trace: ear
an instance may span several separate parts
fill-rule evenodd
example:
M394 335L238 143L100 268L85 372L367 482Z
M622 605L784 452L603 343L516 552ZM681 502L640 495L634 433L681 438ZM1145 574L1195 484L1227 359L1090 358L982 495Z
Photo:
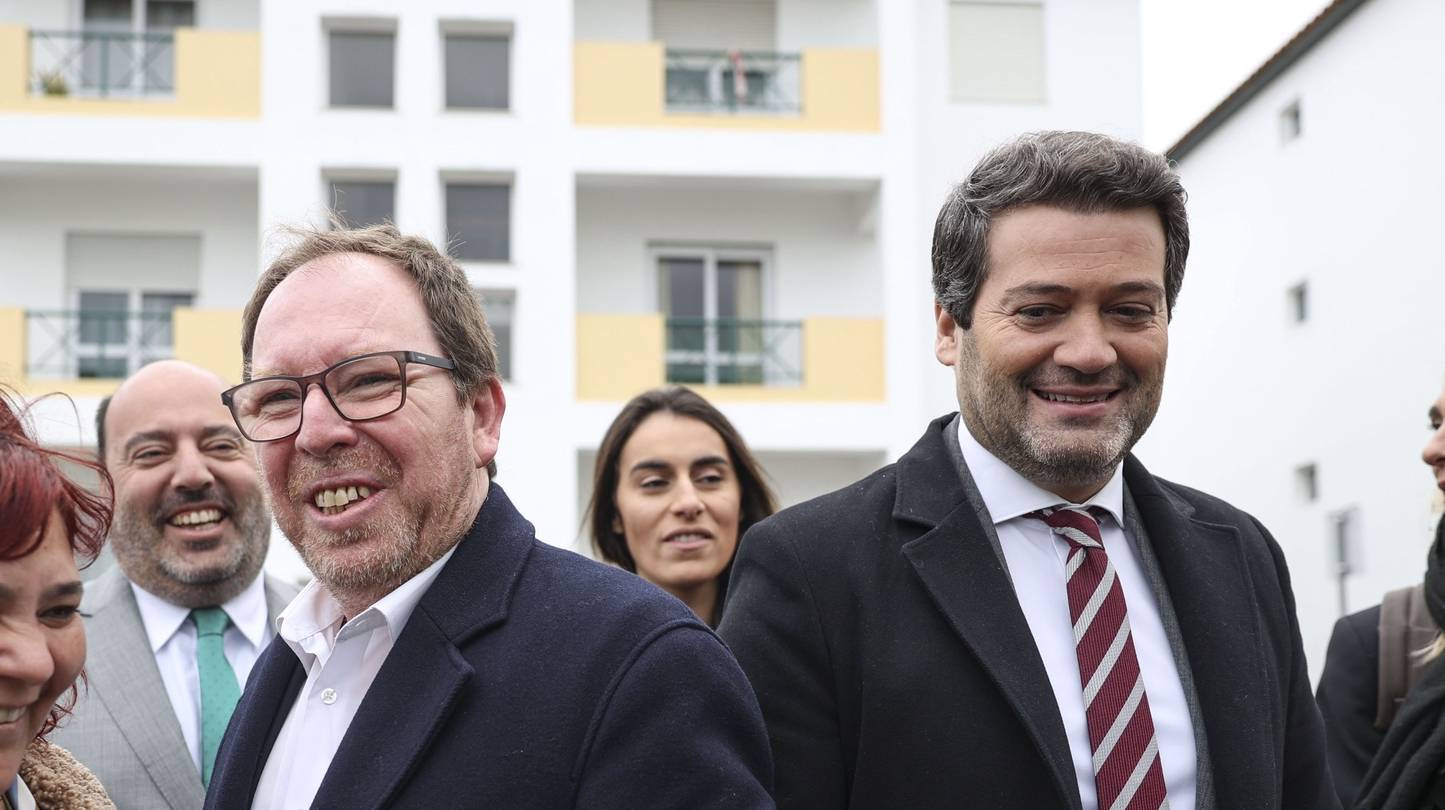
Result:
M613 533L620 536L624 536L625 532L620 517L620 515L614 514L612 521L611 529Z
M934 317L936 326L935 339L935 356L941 364L948 366L954 366L958 361L959 338L959 328L955 321L945 309L935 301L934 308Z
M494 377L476 391L470 402L473 419L471 438L475 466L479 469L484 468L494 459L499 445L500 427L506 407L506 403L500 379Z

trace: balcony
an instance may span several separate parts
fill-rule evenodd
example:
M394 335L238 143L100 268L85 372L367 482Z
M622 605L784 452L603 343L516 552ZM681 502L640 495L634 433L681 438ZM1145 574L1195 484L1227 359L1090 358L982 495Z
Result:
M577 42L574 47L574 119L578 125L612 127L662 127L800 131L879 132L880 120L878 53L875 49L812 48L796 53L766 53L666 49L662 43Z
M24 395L59 391L75 396L101 396L112 392L120 380L147 362L174 357L205 367L230 380L238 379L241 366L239 346L241 313L237 310L206 310L181 307L169 312L118 312L26 310L0 307L0 379L19 388Z
M689 384L711 400L722 402L793 402L840 403L881 402L884 398L883 324L880 320L849 318L809 318L793 322L684 319L666 319L661 315L580 314L577 318L576 393L578 401L624 401L645 390L672 382Z
M12 112L63 115L157 116L256 119L260 117L261 46L259 32L178 28L172 33L133 33L33 30L13 25L0 25L0 113Z

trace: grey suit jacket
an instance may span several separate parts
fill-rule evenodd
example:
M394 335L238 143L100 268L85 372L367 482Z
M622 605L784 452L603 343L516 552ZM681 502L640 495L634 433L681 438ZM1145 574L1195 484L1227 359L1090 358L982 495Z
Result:
M86 621L88 652L85 669L87 684L79 684L80 696L73 713L51 736L51 741L67 749L99 778L119 810L198 810L204 803L204 791L155 661L132 590L117 566L88 584L81 609L90 616ZM295 588L267 575L265 589L269 619L273 620L297 593Z

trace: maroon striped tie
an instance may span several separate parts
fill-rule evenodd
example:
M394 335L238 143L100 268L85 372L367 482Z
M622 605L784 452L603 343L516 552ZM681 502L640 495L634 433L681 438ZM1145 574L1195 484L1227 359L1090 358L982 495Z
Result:
M1122 587L1104 549L1097 519L1083 508L1064 507L1037 511L1027 516L1044 521L1054 533L1069 543L1065 574L1091 748L1099 810L1158 810L1169 807L1152 718L1132 639Z

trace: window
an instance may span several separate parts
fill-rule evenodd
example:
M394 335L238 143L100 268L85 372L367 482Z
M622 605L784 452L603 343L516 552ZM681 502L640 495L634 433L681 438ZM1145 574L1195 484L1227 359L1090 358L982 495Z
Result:
M365 227L395 220L395 183L391 180L342 180L334 179L329 181L329 192L330 206L337 220L347 228Z
M483 109L506 110L509 106L509 72L510 38L505 36L458 33L444 33L445 106L449 109Z
M771 384L798 381L801 355L800 324L764 321L764 274L768 259L767 251L723 248L658 248L654 252L658 275L658 306L666 320L666 373L668 382L699 384Z
M1289 289L1287 293L1290 316L1293 323L1303 323L1308 320L1309 312L1308 282L1302 281Z
M173 312L176 308L191 306L195 294L187 292L80 290L78 294L78 320L74 350L77 376L81 378L124 378L146 363L171 357L173 353Z
M166 94L173 92L175 70L174 29L196 25L196 9L194 0L85 0L82 4L83 31L77 43L79 49L80 89L106 96L112 93ZM63 76L73 68L58 64L56 74Z
M511 186L503 183L448 182L445 187L445 202L448 239L452 256L465 261L507 262L510 258L509 242Z
M333 29L329 31L329 75L330 103L332 107L392 108L394 104L395 58L395 35L393 31Z
M1281 110L1279 117L1279 125L1281 143L1287 143L1298 138L1302 132L1301 103L1296 99Z
M954 0L949 6L949 27L951 58L951 97L956 101L1041 103L1046 97L1046 86L1043 3L1024 0Z
M1319 495L1318 488L1318 474L1316 465L1312 463L1306 463L1295 468L1295 475L1296 493L1301 503L1312 503L1318 500Z
M479 290L475 290L481 302L486 319L495 336L498 367L499 375L506 381L512 381L512 327L515 305L515 292L511 290Z

